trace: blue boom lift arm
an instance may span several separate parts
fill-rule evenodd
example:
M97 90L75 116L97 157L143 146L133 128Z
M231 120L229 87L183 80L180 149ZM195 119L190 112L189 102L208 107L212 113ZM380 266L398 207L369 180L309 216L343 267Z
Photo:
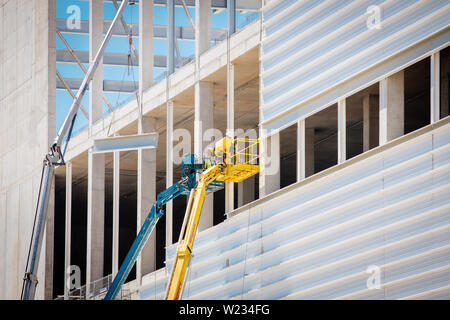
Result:
M105 300L114 300L120 291L141 251L148 239L160 217L164 214L163 206L167 203L180 195L188 195L192 189L197 185L197 173L203 171L203 164L198 162L194 154L183 156L182 163L182 177L180 181L158 194L157 198L152 207L127 255L112 283L104 299ZM212 185L222 187L221 182L217 182Z
M133 266L159 219L163 216L164 212L163 207L166 203L183 194L188 194L195 185L196 183L196 173L192 173L159 194L151 209L138 234L129 251L104 299L107 300L114 300L120 291L123 284L127 278Z

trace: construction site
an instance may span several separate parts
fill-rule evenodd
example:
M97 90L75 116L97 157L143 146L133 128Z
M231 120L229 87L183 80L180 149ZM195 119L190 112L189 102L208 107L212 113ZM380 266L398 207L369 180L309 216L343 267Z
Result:
M450 1L441 0L0 0L0 300L335 300L450 299Z

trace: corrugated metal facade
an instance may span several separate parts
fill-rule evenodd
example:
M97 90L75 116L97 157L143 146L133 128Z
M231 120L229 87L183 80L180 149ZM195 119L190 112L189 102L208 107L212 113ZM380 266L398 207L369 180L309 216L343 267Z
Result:
M325 0L318 1L303 0L273 0L263 9L263 35L261 55L261 109L261 119L264 126L268 131L277 130L330 104L354 91L370 84L398 68L402 67L429 52L446 45L450 42L450 4L448 0ZM380 23L377 29L377 16Z
M193 251L194 256L188 272L183 294L183 299L354 299L450 298L450 117L428 126L322 172L239 209L234 215L219 225L198 234ZM140 295L141 299L163 299L168 274L159 271L148 277ZM168 270L172 267L176 246L168 248ZM380 285L379 289L369 289L368 283L379 274ZM380 272L367 273L373 267Z

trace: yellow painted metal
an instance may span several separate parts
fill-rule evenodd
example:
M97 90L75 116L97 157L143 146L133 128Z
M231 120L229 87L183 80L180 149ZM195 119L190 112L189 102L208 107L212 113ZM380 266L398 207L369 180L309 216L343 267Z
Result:
M202 173L200 180L194 191L193 198L193 203L186 213L189 215L187 219L187 224L185 232L178 248L166 296L166 300L176 300L180 298L181 292L193 245L204 200L206 187L213 181L214 181L216 176L220 171L220 165L215 166L210 168Z
M260 169L259 164L259 139L239 138L233 139L229 137L226 137L217 142L213 151L213 163L221 164L223 168L222 172L216 178L217 181L235 182L240 182L259 172Z
M215 181L239 182L259 172L259 141L256 139L238 138L234 139L227 137L216 143L215 149L212 152L211 166L202 173L200 179L191 196L187 210L185 219L187 222L180 235L179 244L166 295L166 300L176 300L180 298L186 273L188 267L197 229L197 227L204 201L206 188L211 182Z

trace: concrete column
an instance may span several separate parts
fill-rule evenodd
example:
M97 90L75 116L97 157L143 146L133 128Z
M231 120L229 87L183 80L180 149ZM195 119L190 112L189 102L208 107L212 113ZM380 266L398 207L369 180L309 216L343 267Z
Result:
M103 0L89 0L89 61L92 63L103 40ZM89 117L90 133L93 124L102 117L103 101L103 59L100 59L98 66L89 87Z
M369 95L363 96L363 153L377 146L378 144L378 135L379 118L378 107L379 95Z
M228 25L229 35L231 35L235 33L236 31L236 0L227 0L227 7L228 13L227 11L228 17L227 16L228 21Z
M338 163L342 163L345 162L346 158L346 101L347 100L343 99L338 102Z
M305 121L306 120L302 119L297 122L297 181L301 181L301 180L305 179L306 175L305 166L306 153L305 140L306 142L305 136L306 132Z
M147 0L139 3L139 79L139 94L141 105L142 103L143 91L149 88L153 83L154 46L153 36L154 14L154 0ZM142 112L142 105L141 106L141 114Z
M211 0L195 0L195 36L196 40L195 44L196 54L197 57L204 52L210 48L211 21Z
M167 119L166 126L166 188L167 188L173 185L173 101L168 101L166 107L166 115ZM173 201L171 201L166 204L166 246L170 246L173 242Z
M260 141L262 160L261 158L260 173L260 198L261 198L279 189L280 189L280 153L279 134L278 132L270 136L267 136Z
M120 193L120 152L116 150L113 154L113 214L112 237L112 274L113 278L117 273L119 268L119 217Z
M168 23L167 32L167 69L168 75L172 74L175 70L174 50L176 38L175 37L175 0L167 0L167 25Z
M210 82L200 81L195 84L195 111L194 134L194 152L200 159L203 155L205 149L210 141L204 141L203 137L206 130L214 128L214 85ZM213 224L213 194L209 194L205 198L202 212L198 226L199 231L203 230L212 226Z
M70 277L70 270L71 240L71 220L72 198L72 163L68 162L66 165L66 190L65 213L65 256L64 289L64 300L69 300L69 294L70 288L68 285L68 280Z
M200 81L197 81L195 85L195 112L194 135L194 153L201 159L203 155L204 149L207 145L203 139L203 135L205 131L214 127L214 88L213 83ZM201 54L210 48L211 18L211 0L196 0L195 28L196 38L196 68L198 73ZM213 225L213 194L209 194L205 198L201 216L198 225L198 230L201 231L210 227Z
M440 52L437 52L431 55L430 85L430 107L431 123L435 123L435 122L439 121L440 117Z
M154 118L143 117L143 92L153 84L154 51L153 33L154 17L154 0L140 1L139 10L139 78L140 114L138 133L153 132L156 130ZM138 149L137 190L137 232L138 234L156 198L156 150L150 149L146 150ZM143 248L136 262L136 278L139 286L142 282L142 276L156 269L156 232L153 232L148 239L146 244Z
M315 173L315 149L314 145L315 135L315 128L306 128L305 131L305 177L309 177Z
M149 213L152 206L156 198L156 149L148 149L144 150L140 149L138 151L137 190L137 233L139 233L141 227ZM138 284L141 284L142 276L155 270L156 268L156 232L154 231L148 239L146 244L143 248L140 255L137 260L136 265L136 276ZM142 120L142 132L152 132L156 131L156 126L154 118L144 117Z
M383 145L392 140L403 135L404 133L404 72L403 70L387 78L380 81L380 91L379 128L379 144Z
M238 183L238 207L240 207L255 200L255 176L252 176L247 179L243 181Z
M227 74L227 130L226 135L229 137L234 138L234 65L230 63L228 55ZM234 182L225 182L225 213L228 213L234 210Z
M105 173L105 158L104 154L94 154L89 150L88 157L88 198L87 221L87 249L86 272L87 270L86 281L87 287L86 294L90 294L90 283L103 277L103 272L104 232L104 207L105 185L104 181Z

